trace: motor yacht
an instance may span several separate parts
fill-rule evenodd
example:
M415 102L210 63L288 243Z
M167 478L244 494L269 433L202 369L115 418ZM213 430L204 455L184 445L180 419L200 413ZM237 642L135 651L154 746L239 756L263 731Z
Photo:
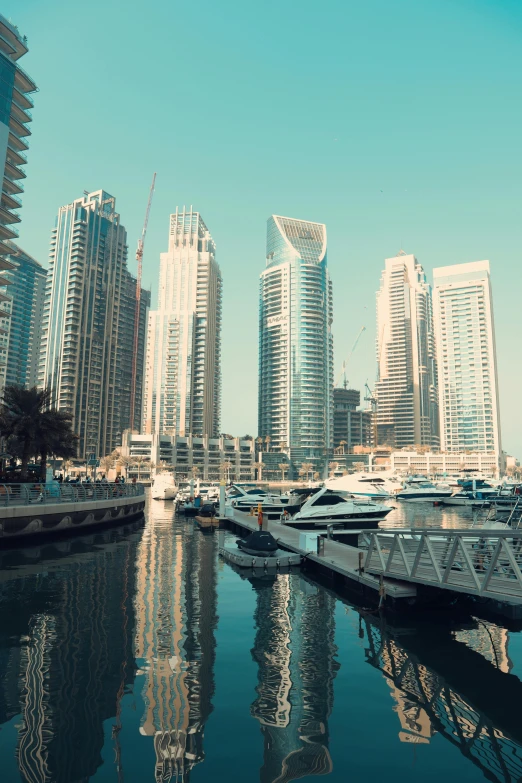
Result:
M171 500L175 499L178 491L173 474L167 472L157 473L154 479L151 490L151 497L156 500Z
M360 497L366 497L376 500L386 500L396 493L402 486L402 482L394 475L389 472L358 472L343 476L326 480L325 485L328 489L345 492Z
M284 513L286 515L291 515L297 512L301 507L306 498L307 490L278 495L269 493L263 489L257 488L246 489L238 485L233 485L226 491L226 502L230 504L234 509L248 513L252 510L256 511L261 504L263 513L269 519L280 519Z
M423 478L421 479L411 479L405 482L402 489L396 495L396 499L412 502L417 502L444 501L453 494L453 489L447 485L435 484Z
M389 514L393 507L375 502L368 498L357 498L338 491L334 491L324 487L306 500L298 512L286 520L283 520L283 524L300 529L311 529L319 527L324 528L330 524L336 524L346 529L366 529L375 526Z

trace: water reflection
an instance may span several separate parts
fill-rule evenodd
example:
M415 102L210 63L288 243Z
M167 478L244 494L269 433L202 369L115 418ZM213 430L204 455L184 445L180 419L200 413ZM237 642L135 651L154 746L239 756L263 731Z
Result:
M139 673L144 679L141 690L145 706L140 728L143 735L153 738L155 755L155 781L189 780L190 769L204 759L203 742L204 725L212 710L212 697L214 689L215 629L217 621L216 600L216 554L215 539L202 536L191 521L180 520L172 529L172 504L152 503L149 512L149 520L137 553L136 627L135 646Z
M103 722L117 714L119 701L134 678L134 659L132 647L134 568L137 525L60 544L2 553L0 559L2 578L0 585L0 725L20 714L16 752L21 779L30 783L66 783L88 779L102 763L101 753L104 742Z
M522 780L522 730L518 706L522 697L522 682L510 672L507 631L477 619L466 628L453 632L439 628L423 628L422 634L390 627L373 615L366 615L360 619L368 642L366 654L369 663L382 671L391 690L401 727L399 738L407 742L428 742L435 732L440 733L481 769L487 779L504 783Z
M260 772L260 783L284 783L307 776L326 775L332 771L333 765L329 749L328 719L333 705L333 682L338 666L336 659L334 612L335 600L331 595L296 574L283 574L276 577L249 578L256 592L256 608L254 617L256 632L252 655L258 666L257 697L251 708L251 714L260 722L263 739L263 765Z

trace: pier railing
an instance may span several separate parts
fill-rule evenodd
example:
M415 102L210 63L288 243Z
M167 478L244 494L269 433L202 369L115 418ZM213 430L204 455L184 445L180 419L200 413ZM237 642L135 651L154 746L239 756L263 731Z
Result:
M0 484L0 507L45 504L70 503L109 500L126 497L144 496L144 486L140 483L86 483L78 484L66 482L49 482L43 483Z
M465 593L522 603L522 530L491 531L476 528L471 530L438 530L428 529L410 530L368 531L361 534L360 546L367 549L364 568L367 572Z

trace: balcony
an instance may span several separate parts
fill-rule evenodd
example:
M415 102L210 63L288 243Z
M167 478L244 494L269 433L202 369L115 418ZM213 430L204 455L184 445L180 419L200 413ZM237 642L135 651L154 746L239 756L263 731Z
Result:
M1 199L1 203L6 209L11 210L19 209L22 205L21 199L11 194L7 193L2 193Z
M19 121L12 112L10 119L9 126L13 133L18 136L22 137L31 135L31 131L24 123Z

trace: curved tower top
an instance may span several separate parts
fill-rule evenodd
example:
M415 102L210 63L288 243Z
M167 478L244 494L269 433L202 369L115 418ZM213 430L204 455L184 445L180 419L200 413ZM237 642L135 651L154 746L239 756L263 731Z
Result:
M309 263L319 263L326 260L327 236L325 224L310 222L276 215L272 215L268 220L267 231L267 266L272 266L287 261L297 256Z

